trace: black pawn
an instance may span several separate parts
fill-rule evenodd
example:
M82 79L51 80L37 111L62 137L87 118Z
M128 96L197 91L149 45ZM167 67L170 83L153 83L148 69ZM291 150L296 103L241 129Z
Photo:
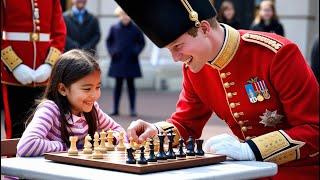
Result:
M134 151L131 147L126 149L127 153L127 158L126 163L129 164L136 164L136 161L133 154Z
M140 149L140 159L138 160L138 164L147 164L148 162L145 157L144 154L144 148L145 150L144 146L141 146Z
M177 155L176 155L178 159L185 159L186 158L186 154L185 154L183 149L184 145L183 145L184 143L184 139L181 137L179 140L179 150Z
M150 152L148 162L157 162L157 157L155 156L154 149L153 139L151 139L150 142L149 146L150 148Z
M169 134L168 132L167 136L169 140L168 144L169 144L168 150L166 154L167 156L168 161L170 159L176 159L176 157L175 153L173 149L173 145L172 145L174 140L174 136L175 136L173 133L172 129L170 129Z
M190 157L195 156L195 154L194 147L195 147L193 138L190 136L189 135L189 139L187 140L187 144L186 147L187 145L186 149L187 147L186 155L188 156L192 156Z
M159 142L160 148L159 146L159 151L156 157L157 157L157 160L163 161L167 160L167 158L166 154L164 150L164 141L165 135L164 137L163 132L162 131L159 135L158 133Z
M203 140L201 139L196 139L196 146L197 144L196 153L195 151L196 156L204 156L204 152L202 148Z

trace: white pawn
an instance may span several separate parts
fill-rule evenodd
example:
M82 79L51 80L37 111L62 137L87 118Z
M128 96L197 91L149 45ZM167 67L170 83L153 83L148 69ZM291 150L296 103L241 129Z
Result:
M99 144L99 136L98 132L95 132L94 136L94 140L93 140L94 142L93 147L94 145L94 150L98 150Z
M119 144L117 146L117 150L120 151L124 151L126 147L125 148L124 141L124 132L120 132L119 137Z
M91 154L92 152L92 147L91 149L92 145L90 142L92 140L89 134L85 137L84 147L83 152L85 154Z
M69 137L70 143L70 147L68 151L68 155L72 156L76 156L78 155L78 151L77 148L76 143L78 139L78 137L76 136L71 136Z
M106 133L103 129L100 133L100 141L99 150L101 153L105 153L107 149L106 148L105 142L106 138Z
M110 128L110 130L108 130L107 142L106 149L109 151L113 151L115 149L113 143L113 132Z

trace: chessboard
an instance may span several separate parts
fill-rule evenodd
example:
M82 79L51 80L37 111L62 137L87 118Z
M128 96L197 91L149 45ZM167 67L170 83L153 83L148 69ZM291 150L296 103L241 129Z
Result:
M210 165L225 161L226 157L225 155L211 154L205 153L205 155L200 157L196 157L191 159L181 159L167 160L164 162L159 162L151 164L127 164L126 161L127 157L125 151L118 151L109 151L103 154L103 159L93 159L91 154L85 154L80 151L77 156L71 156L66 152L45 153L44 157L48 160L51 160L55 162L91 167L112 170L140 174L170 170L186 168L197 167L206 165ZM135 153L135 158L139 159L140 154L137 150ZM148 158L148 155L145 156Z

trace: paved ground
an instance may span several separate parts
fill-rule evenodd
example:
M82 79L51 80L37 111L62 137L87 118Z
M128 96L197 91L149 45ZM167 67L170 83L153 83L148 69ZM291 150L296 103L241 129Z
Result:
M154 122L164 120L170 116L175 109L176 102L178 98L179 92L171 92L147 90L141 90L137 92L137 109L138 117L133 118L129 116L129 108L127 92L125 87L121 98L120 109L120 116L112 117L126 129L132 121L140 118L150 122ZM214 115L209 121L204 130L202 136L205 140L214 135L220 134L225 132L230 133L230 131L227 127L224 122L220 120ZM102 89L101 99L100 97L99 103L102 109L108 114L112 112L113 99L112 98L112 89ZM1 121L1 139L5 138L4 137L3 122L3 115Z

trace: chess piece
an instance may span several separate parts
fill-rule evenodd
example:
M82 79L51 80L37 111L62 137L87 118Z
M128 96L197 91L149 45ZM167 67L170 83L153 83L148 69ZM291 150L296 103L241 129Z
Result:
M71 136L69 137L70 143L70 147L68 151L68 155L73 156L77 156L78 154L78 150L76 144L76 143L78 139L78 137L76 136Z
M85 154L91 154L92 152L92 144L89 142L92 140L89 134L85 137L84 143L84 147L83 152Z
M204 156L204 152L202 148L203 140L201 139L196 139L196 146L197 144L196 152L195 153L196 157L203 157Z
M144 143L145 151L145 152L149 152L150 150L150 141L149 143L150 139L146 139L148 140Z
M175 152L174 152L173 148L173 144L175 133L174 135L172 129L170 129L168 135L167 133L169 148L168 146L168 150L166 154L167 156L167 160L175 160L176 158Z
M195 144L194 146L194 140L191 135L190 137L189 135L189 139L187 141L187 148L186 146L187 150L186 152L187 158L195 158L195 153L194 148Z
M131 147L134 151L135 149L135 147L134 142L132 137L130 137L129 140L129 147Z
M100 142L99 149L98 150L102 153L106 153L107 149L105 142L106 138L106 133L103 129L100 133Z
M98 150L99 146L99 136L98 132L95 132L94 136L94 140L93 140L94 142L93 147L94 145L94 150Z
M113 151L115 148L113 144L113 132L110 128L107 133L108 133L107 139L107 143L106 147L107 151Z
M120 132L119 137L119 142L116 148L117 148L117 151L124 151L125 150L124 139L124 132Z
M153 139L150 139L149 144L149 155L148 162L151 163L156 163L157 161L157 159L154 152L154 148Z
M93 155L92 153L92 158L95 159L103 159L103 154L98 150L94 150ZM97 149L98 149L98 148L97 147Z
M184 152L183 148L184 144L183 146L184 142L184 139L181 137L179 140L179 150L177 156L176 154L178 160L179 159L186 159L186 154Z
M127 158L126 163L129 164L136 164L136 159L134 157L134 153L133 155L134 151L132 147L130 147L126 149L127 153Z
M145 157L144 154L144 150L145 150L144 146L141 146L140 149L140 159L138 160L138 164L147 164L148 162Z
M158 162L165 162L167 159L166 152L165 154L164 147L164 141L165 135L164 137L163 132L162 132L159 134L158 135L160 147L159 145L159 151L156 157L157 157Z

